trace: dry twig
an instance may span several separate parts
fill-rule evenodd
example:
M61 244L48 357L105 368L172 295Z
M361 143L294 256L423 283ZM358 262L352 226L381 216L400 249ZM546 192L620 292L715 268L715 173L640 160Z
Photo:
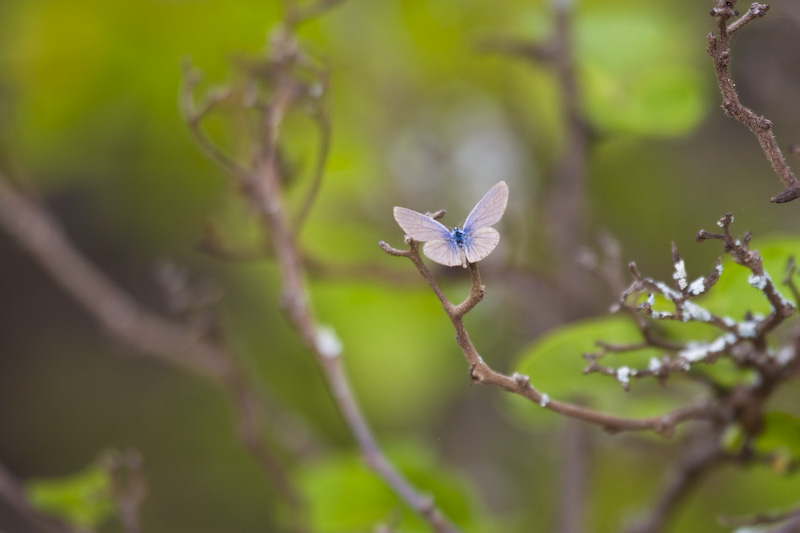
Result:
M768 4L753 3L743 15L729 24L728 21L739 15L734 9L737 0L718 0L718 6L711 10L711 15L716 18L718 28L717 35L709 32L707 53L713 58L718 85L722 98L722 106L726 115L742 123L756 136L762 149L773 169L780 179L785 190L771 199L772 202L783 203L791 201L800 197L800 184L787 164L772 130L772 122L764 117L756 114L741 103L730 72L731 50L731 37L753 20L765 16L769 8Z
M307 82L296 72L308 63L289 29L298 23L298 15L292 15L285 28L276 32L272 41L273 55L268 61L268 76L261 80L254 78L253 83L270 83L270 100L258 107L259 121L263 128L253 140L256 156L251 166L241 166L220 155L222 150L208 147L211 143L200 127L212 106L196 104L194 94L197 77L189 71L182 95L182 108L187 121L199 144L210 157L237 182L243 197L258 216L265 235L269 236L272 252L279 267L282 287L282 308L302 343L313 353L330 389L332 397L367 463L407 505L425 519L436 532L452 532L456 529L435 505L431 497L422 494L399 473L383 454L356 400L343 366L343 346L332 328L317 322L309 305L304 262L295 240L299 226L305 218L318 191L328 147L329 129L320 106L316 107L315 115L322 132L320 149L312 185L298 215L291 217L284 200L284 181L278 155L278 143L282 121L292 109L316 94L320 81ZM315 81L319 79L320 71L315 69L311 72ZM323 1L318 6L327 7L337 2Z
M457 305L450 302L422 260L418 248L418 243L409 240L409 250L399 250L382 241L379 244L383 251L389 255L408 258L415 266L439 300L455 328L457 341L470 367L470 375L474 383L494 385L521 396L534 403L557 413L601 426L611 432L640 430L652 430L665 436L671 435L676 425L687 420L714 420L718 415L717 409L712 405L702 402L680 408L660 416L638 419L626 418L596 411L588 408L551 399L545 394L535 389L531 384L528 376L517 374L508 376L495 371L482 358L473 344L463 323L463 317L481 301L485 293L477 264L469 264L472 280L470 292L464 301Z

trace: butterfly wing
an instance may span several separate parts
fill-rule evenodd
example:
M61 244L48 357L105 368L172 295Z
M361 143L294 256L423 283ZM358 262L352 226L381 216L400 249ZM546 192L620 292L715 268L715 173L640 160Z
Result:
M422 242L426 241L450 239L450 231L442 224L431 218L413 210L401 207L394 207L393 211L395 220L404 232L414 240Z
M484 196L476 205L470 213L464 223L464 232L468 234L472 234L478 229L496 224L502 217L507 205L509 193L508 188L505 182L501 181L489 190Z
M471 233L465 247L467 259L470 263L475 263L483 259L492 252L499 242L500 238L499 232L493 228L488 227L484 227L478 229Z
M463 264L466 266L461 257L462 251L452 238L448 237L448 239L436 239L427 241L423 248L423 252L428 258L437 263L447 266L458 266Z

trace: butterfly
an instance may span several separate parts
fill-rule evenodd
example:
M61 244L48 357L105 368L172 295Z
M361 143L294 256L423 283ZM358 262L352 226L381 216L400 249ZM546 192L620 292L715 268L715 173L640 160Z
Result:
M498 231L490 227L501 219L507 206L509 191L505 182L501 181L489 190L470 212L461 228L457 226L451 230L433 218L407 208L393 207L394 218L406 234L416 241L425 242L423 253L434 262L448 266L462 266L466 268L468 263L475 263L487 257L498 244L500 237Z

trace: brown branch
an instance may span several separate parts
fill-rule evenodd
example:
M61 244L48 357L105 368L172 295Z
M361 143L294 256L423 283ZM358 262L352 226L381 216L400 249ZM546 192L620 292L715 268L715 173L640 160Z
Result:
M775 513L767 513L744 517L720 516L719 521L723 526L728 527L763 526L770 524L780 524L772 528L758 530L767 533L798 533L800 530L800 507L790 511Z
M299 48L290 30L293 24L289 24L289 29L284 28L273 35L274 67L269 80L272 91L270 100L264 107L260 119L263 126L263 137L254 141L260 148L253 171L242 174L233 169L229 174L237 183L244 198L258 216L265 235L269 235L273 253L279 268L282 288L282 308L302 343L312 351L329 387L332 398L362 454L366 463L395 493L408 506L422 517L437 532L448 533L458 531L435 505L431 497L421 494L384 456L356 400L343 366L341 343L332 329L318 323L309 306L303 259L296 242L297 227L292 227L284 199L283 182L278 157L278 142L282 121L291 108L305 98L301 85L294 77L292 67L301 55ZM307 202L309 208L319 186L328 146L320 148L316 175ZM184 108L191 111L194 95L184 91ZM337 2L322 0L317 7L326 8ZM328 143L327 126L323 126L322 144ZM224 170L230 170L226 161L214 158ZM305 206L301 212L301 222L305 215Z
M198 104L193 96L197 86L201 79L201 73L186 61L183 66L184 74L184 81L181 91L180 103L183 116L202 152L219 167L227 173L242 178L249 174L249 170L244 167L224 152L212 141L208 137L203 130L202 125L203 119L208 116L217 105L231 97L233 93L228 89L222 89L209 93L203 102Z
M139 452L131 450L123 452L111 452L106 454L102 462L110 482L110 489L111 495L116 504L118 513L126 533L140 533L141 529L139 517L139 509L145 497L147 490L143 470L143 458Z
M800 184L787 164L772 130L772 122L764 117L756 114L741 103L730 72L731 51L730 42L733 35L754 19L765 16L770 6L766 4L753 3L742 17L728 24L729 20L739 14L733 10L736 0L721 2L721 6L713 9L710 14L716 18L718 29L717 36L709 32L707 52L713 60L718 84L722 99L722 107L726 115L744 124L757 138L764 154L782 183L785 191L771 199L772 202L783 203L800 198Z
M482 300L486 290L481 283L478 264L470 264L471 277L472 283L470 293L462 304L456 305L450 302L421 259L417 243L410 241L408 250L395 249L382 240L379 245L384 252L390 255L409 258L436 295L451 321L456 332L456 339L470 367L470 375L474 383L494 385L521 396L538 405L560 414L598 425L611 432L639 430L652 430L664 436L670 436L677 424L689 420L716 420L719 416L719 406L702 402L677 409L659 416L637 419L621 417L596 411L580 406L550 399L547 395L535 389L531 384L528 376L516 374L508 376L495 371L481 357L471 340L463 322L464 315Z
M306 22L314 19L344 2L344 0L318 0L305 6L299 6L297 1L290 0L284 0L285 22L287 26L293 29Z
M42 268L115 337L139 350L214 380L225 379L232 371L221 347L202 339L199 334L163 320L142 309L133 299L80 254L54 221L43 209L11 187L0 174L0 223L15 240L34 257Z
M649 514L629 529L627 533L658 533L665 530L668 521L674 514L676 509L689 495L691 490L702 478L707 473L724 459L724 455L720 447L717 433L702 432L700 435L689 438L683 447L684 453L671 473L665 485L660 492L655 504L649 510Z
M580 533L586 531L586 513L575 511L579 509L586 509L589 496L589 492L592 446L590 431L588 427L576 420L568 420L559 438L560 442L561 455L559 459L561 484L559 488L558 507L558 525L554 531L558 533Z
M531 63L543 65L554 72L560 89L563 120L565 128L561 150L554 164L552 184L543 204L547 222L547 236L554 251L559 264L558 281L561 291L568 293L582 292L575 289L575 281L579 273L574 252L580 245L584 223L585 184L587 172L591 131L583 115L579 85L575 69L572 20L574 10L564 2L556 2L554 8L555 27L552 37L541 43L516 39L498 38L486 40L479 46L479 50L521 58Z
M100 324L121 342L143 353L203 376L222 388L234 398L234 411L241 424L258 429L259 439L263 439L264 419L254 418L251 409L246 409L241 397L247 397L247 406L252 405L254 393L238 368L233 357L225 347L195 330L163 319L145 310L129 295L108 278L94 265L81 255L45 210L13 188L0 176L0 224L17 242L21 247L30 253L40 266ZM280 497L286 501L299 518L302 499L278 461L264 443L248 433L244 442L275 487Z
M303 269L283 201L278 169L274 156L274 151L267 149L254 179L245 191L246 197L262 218L265 230L271 234L276 259L280 268L283 288L283 308L303 343L313 352L330 388L332 396L350 431L357 443L367 464L383 479L405 503L424 518L437 532L452 532L456 530L433 503L430 497L421 495L393 466L384 456L357 403L342 365L342 348L334 334L316 322L308 305L307 295L308 291L303 280ZM274 116L270 121L279 122ZM276 108L275 113L283 112Z
M318 151L311 185L302 205L297 214L294 221L294 229L295 235L299 234L319 193L330 148L331 136L331 126L328 116L320 109L316 115L316 120L320 133L320 137Z

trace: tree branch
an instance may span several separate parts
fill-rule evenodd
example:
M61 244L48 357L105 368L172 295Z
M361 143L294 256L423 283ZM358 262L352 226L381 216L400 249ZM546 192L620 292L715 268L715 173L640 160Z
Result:
M692 487L698 483L707 472L720 463L724 456L719 444L717 432L703 434L689 438L683 448L683 455L679 460L670 474L655 503L649 510L649 514L640 521L628 529L628 533L657 533L664 530L668 521L682 501L688 497Z
M731 51L730 42L731 37L754 19L765 16L770 6L766 4L753 3L742 17L729 24L727 21L739 14L734 10L736 0L720 2L720 6L713 9L710 14L717 19L718 35L709 32L707 52L713 60L719 89L722 97L722 107L726 115L744 124L756 137L767 159L782 183L785 191L770 200L778 204L800 198L800 184L787 164L772 130L772 122L764 117L756 114L741 103L730 72Z
M560 414L598 425L611 432L638 430L652 430L664 436L670 436L678 423L688 420L716 420L719 415L719 409L716 405L702 402L680 408L660 416L638 419L626 418L596 411L580 406L550 399L547 395L535 389L530 383L530 377L518 374L508 376L495 371L481 357L471 340L463 322L464 315L482 300L486 290L481 284L478 264L470 264L472 283L470 293L462 304L457 306L450 302L428 270L420 256L417 243L410 241L408 251L395 249L382 240L379 245L384 252L392 256L407 257L413 263L439 300L451 321L456 332L456 339L470 367L470 375L474 383L494 385L521 396L538 405Z
M237 183L244 199L257 214L265 235L269 235L274 257L279 267L282 289L282 308L302 343L312 351L329 387L333 399L367 464L395 493L402 501L421 516L435 531L445 533L455 532L456 528L434 504L432 498L422 494L398 472L383 454L356 400L344 369L342 360L343 346L332 328L318 323L309 306L303 259L296 242L297 228L290 223L291 217L285 203L281 170L278 159L278 141L283 120L292 107L305 98L307 94L302 81L296 79L293 69L301 54L290 30L298 21L290 15L286 27L274 34L272 45L275 51L269 81L272 90L270 99L263 107L263 114L258 118L264 127L261 137L254 140L254 144L260 147L254 167L243 174L230 167L225 160L214 159ZM317 167L311 190L296 222L302 222L318 190L327 153L329 135L325 121L322 131ZM316 6L323 10L338 2L322 0ZM194 95L185 91L184 100L191 103ZM184 104L184 109L192 110L192 106ZM192 121L192 115L187 115L187 120Z
M108 278L94 265L81 255L45 210L16 190L0 175L0 225L36 260L38 264L98 322L119 341L141 352L207 378L227 392L234 399L233 408L241 427L247 428L242 434L244 445L254 456L283 499L295 510L298 517L302 499L276 458L263 441L264 419L255 416L256 395L226 348L198 331L163 319L145 310L129 295Z

